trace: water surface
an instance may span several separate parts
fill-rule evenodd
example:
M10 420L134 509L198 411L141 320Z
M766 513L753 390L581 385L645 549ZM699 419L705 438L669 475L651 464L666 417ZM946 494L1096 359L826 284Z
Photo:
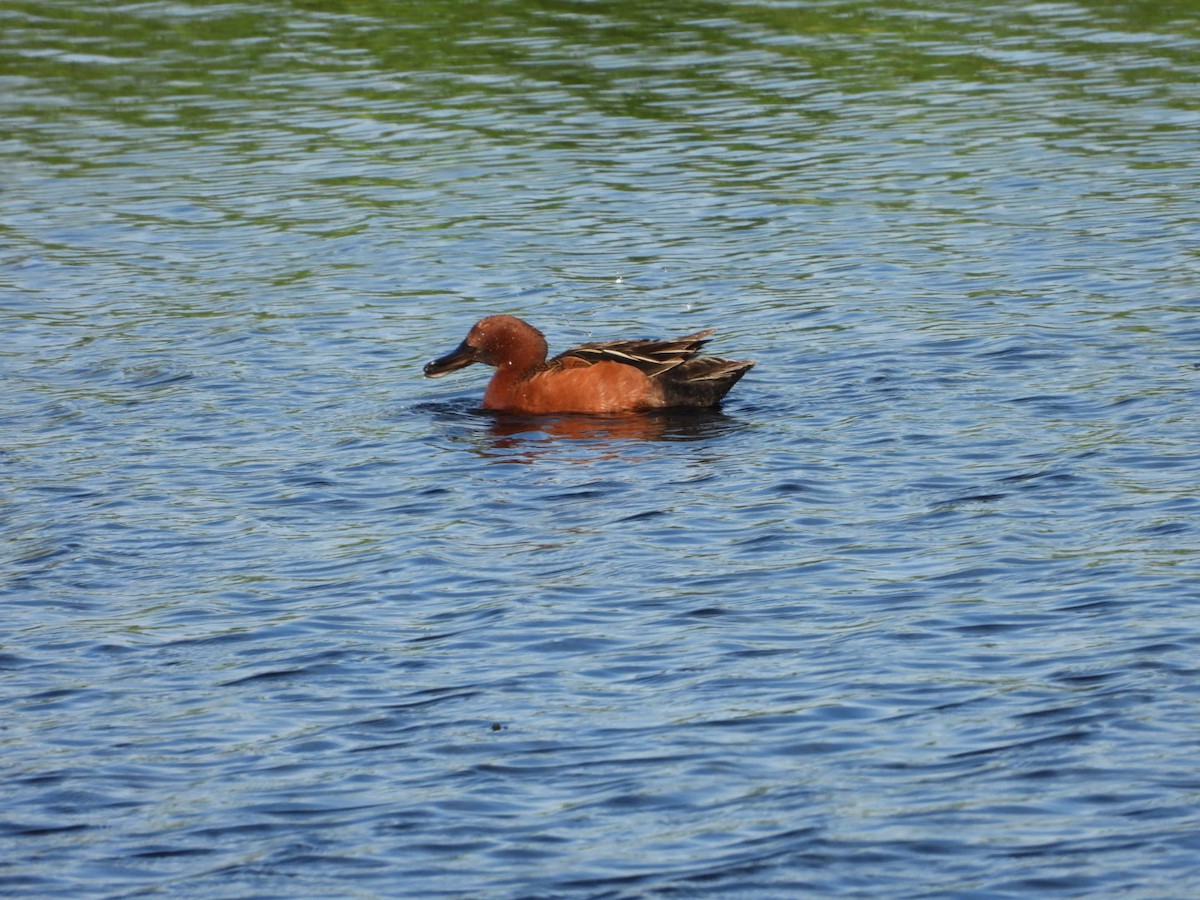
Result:
M130 3L0 1L0 623L2 685L0 887L7 896L499 896L1190 897L1200 891L1197 424L1200 26L1180 4L758 3ZM480 411L484 371L425 381L419 369L492 311L523 315L545 330L552 346L718 328L713 351L759 361L719 413L606 419L497 417Z

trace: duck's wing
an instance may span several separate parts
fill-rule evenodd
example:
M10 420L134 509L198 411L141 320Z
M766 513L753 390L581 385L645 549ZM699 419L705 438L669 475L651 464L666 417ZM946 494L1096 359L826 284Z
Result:
M549 363L569 367L592 364L607 361L635 366L648 376L653 377L669 371L693 358L713 333L714 329L709 329L671 340L620 340L585 344L567 351L553 358Z

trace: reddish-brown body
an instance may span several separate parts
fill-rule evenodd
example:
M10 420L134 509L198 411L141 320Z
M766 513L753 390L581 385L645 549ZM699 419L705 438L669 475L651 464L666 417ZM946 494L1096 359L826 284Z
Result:
M754 363L696 356L709 331L670 341L620 341L583 345L547 361L547 344L539 331L517 317L498 315L480 320L455 351L425 366L425 374L433 378L478 361L495 366L497 370L484 394L483 405L485 409L527 414L583 413L592 414L622 413L681 406L713 406Z
M483 407L492 410L539 414L568 412L598 414L643 410L663 406L661 389L657 390L651 379L633 366L610 362L590 364L581 362L533 371L520 372L503 368L497 370L484 394Z

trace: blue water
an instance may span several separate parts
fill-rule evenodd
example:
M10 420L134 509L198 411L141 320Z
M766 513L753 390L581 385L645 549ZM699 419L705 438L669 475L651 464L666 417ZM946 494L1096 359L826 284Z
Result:
M113 4L0 0L0 378L0 894L16 897L1192 897L1200 894L1200 295L1197 291L1200 27L1184 13L1105 4L928 5L507 2L469 14L457 4ZM490 312L517 313L545 330L554 352L591 339L674 336L714 326L713 352L759 362L716 413L514 419L481 412L482 368L427 381L420 370Z

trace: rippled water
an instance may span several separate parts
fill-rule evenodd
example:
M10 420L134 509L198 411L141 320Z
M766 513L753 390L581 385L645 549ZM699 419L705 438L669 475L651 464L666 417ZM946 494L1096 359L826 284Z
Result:
M109 3L0 1L0 670L0 891L7 896L557 896L1190 897L1200 893L1200 517L1198 445L1200 26L1187 4L756 3ZM559 350L581 341L717 329L715 352L759 361L719 413L606 419L494 417L478 411L485 372L422 380L420 364L454 346L476 317L501 310L530 318Z

